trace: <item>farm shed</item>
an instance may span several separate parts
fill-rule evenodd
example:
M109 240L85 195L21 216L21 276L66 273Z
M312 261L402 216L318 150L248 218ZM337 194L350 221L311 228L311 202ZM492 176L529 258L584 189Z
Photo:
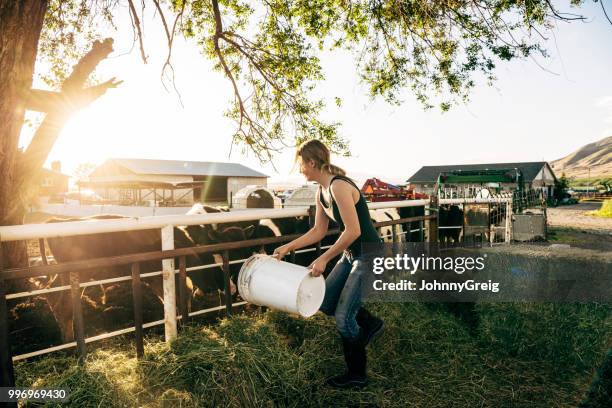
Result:
M43 168L40 177L39 192L38 196L43 197L58 198L63 194L67 193L68 191L69 176L65 174L61 173L61 165L59 161L55 161L51 163L51 169Z
M232 196L245 186L254 184L266 186L268 176L238 163L183 161L170 160L128 159L112 158L107 160L90 174L89 181L80 183L80 187L89 187L106 200L126 205L177 206L187 206L197 202L201 202L213 205L229 205Z
M430 194L434 193L436 182L440 173L455 171L466 171L485 170L518 169L522 172L524 185L525 190L542 190L546 196L552 196L556 177L550 165L546 162L518 162L516 163L492 163L478 164L456 165L424 166L407 180L414 189L419 193ZM507 192L513 192L517 187L515 183L501 183L498 185L472 185L473 188L491 187Z

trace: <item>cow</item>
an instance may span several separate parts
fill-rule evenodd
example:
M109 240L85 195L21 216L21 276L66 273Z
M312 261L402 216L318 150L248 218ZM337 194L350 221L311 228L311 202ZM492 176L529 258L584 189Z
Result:
M421 225L419 221L414 221L410 222L402 223L402 228L405 233L405 242L418 242L423 240L422 236L420 231L416 231L412 232L410 231L419 229ZM405 218L421 216L425 215L425 206L416 206L414 207L402 207L398 208L399 218Z
M310 228L309 216L299 216L295 217L288 217L225 223L221 224L211 224L212 231L230 227L238 227L245 231L250 239L277 237L292 235L301 235L306 233ZM254 252L264 252L270 255L278 245L282 244L268 244L261 248L249 248L243 249L241 253L234 252L235 259L245 259ZM195 204L187 214L206 214L223 212L227 210L200 204ZM315 251L311 251L296 254L296 264L307 266L315 259L316 255ZM321 246L333 245L338 235L328 235L321 242ZM241 265L232 265L232 277L236 277ZM336 223L330 220L329 225L330 230L338 227ZM185 228L192 234L197 234L197 232L192 232L189 226ZM303 249L313 249L314 245Z
M276 236L268 226L264 225L258 220L251 220L247 221L233 222L215 224L186 226L185 229L198 245L204 245L216 243L238 241ZM229 251L229 260L232 261L242 259L246 259L255 253L268 251L259 247L247 247ZM204 205L200 203L196 203L187 213L189 215L199 215L225 212L229 211L228 209ZM233 282L237 281L238 274L240 269L240 264L234 263L229 265ZM216 263L222 263L222 259L221 254L212 254Z
M161 235L158 228L149 230L116 232L47 239L49 250L59 263L161 250ZM202 241L194 240L185 228L174 228L174 240L175 248L185 248L200 245L225 242L229 239L243 239L250 234L237 227L232 227L216 230L201 227L189 229ZM72 310L68 291L48 293L47 301L60 327L64 341L71 341L74 337L72 321ZM225 287L221 268L216 267L211 270L193 271L188 272L188 288L193 288L192 284L202 293L221 290ZM81 271L81 281L97 280L130 275L130 264L111 267L94 269ZM186 264L188 268L205 264L212 264L216 261L214 254L207 253L197 254L193 253L186 256ZM150 289L161 301L163 298L162 278L158 276L143 281L143 287ZM114 215L103 215L94 217L61 219L55 218L47 222L60 222L82 220L120 219L125 217ZM161 270L161 261L153 261L141 262L141 273ZM68 276L64 273L60 278L61 284L68 284ZM101 302L106 304L107 294L102 290ZM56 277L48 280L47 286L53 285ZM232 281L231 290L235 293L235 286Z
M396 220L400 218L399 212L393 208L370 210L370 217L373 223L379 222L383 222L392 220ZM377 230L384 242L392 242L393 240L392 234L397 233L397 228L393 225L390 226L378 227Z
M440 242L446 244L451 243L455 244L459 242L462 230L463 222L463 210L457 205L440 205L438 211L438 225L439 229L438 236ZM439 228L441 227L455 227L453 228Z
M261 220L261 224L270 228L276 236L293 235L303 235L311 229L309 216L299 216L297 217L292 217L267 220ZM296 264L307 266L311 264L317 257L315 249L317 245L313 245L301 249L304 250L310 250L306 252L296 253L295 260ZM321 247L325 248L334 244L340 234L331 234L325 236L320 243ZM328 230L333 230L338 228L338 224L334 220L329 220L328 226ZM332 268L335 264L334 259L328 263L328 269ZM327 250L323 248L322 251Z

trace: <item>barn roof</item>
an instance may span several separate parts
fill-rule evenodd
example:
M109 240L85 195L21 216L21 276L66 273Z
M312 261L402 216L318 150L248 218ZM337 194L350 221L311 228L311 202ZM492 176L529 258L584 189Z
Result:
M176 175L194 176L259 177L270 177L238 163L185 161L166 160L113 158L106 162L112 162L120 166L124 167L137 174Z
M413 183L432 183L436 182L440 173L456 170L463 170L461 171L472 170L489 169L493 170L500 169L509 169L518 168L523 174L524 180L528 182L532 182L537 175L544 166L548 166L547 162L541 161L543 162L529 162L507 163L492 163L478 164L456 165L428 166L424 166L408 179L407 181ZM551 173L553 173L551 168Z

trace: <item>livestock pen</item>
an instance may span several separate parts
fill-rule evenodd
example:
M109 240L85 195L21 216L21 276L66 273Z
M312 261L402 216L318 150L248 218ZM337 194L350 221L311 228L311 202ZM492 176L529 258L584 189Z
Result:
M70 389L69 406L266 406L271 405L339 406L360 405L387 406L447 406L449 400L461 406L577 406L590 384L593 372L609 347L609 307L600 304L578 305L519 304L476 304L473 315L479 324L473 327L467 315L456 315L455 307L423 303L371 303L372 311L385 316L387 327L385 337L370 350L372 383L366 391L340 393L320 387L321 379L336 370L340 364L337 354L332 322L320 315L305 319L273 311L221 319L218 324L203 326L201 318L179 326L180 333L174 342L165 344L159 330L147 334L143 355L136 357L131 336L118 336L87 350L87 358L79 364L78 354L59 352L15 362L17 387ZM522 245L486 249L494 252L522 251ZM436 235L430 233L438 220L433 218L427 227L427 237ZM84 303L87 335L95 322L89 320ZM605 376L590 389L596 394L598 384L605 389ZM431 214L436 214L436 204L426 203ZM127 281L131 280L130 264L124 268ZM132 302L130 289L126 286L125 300ZM125 323L133 324L131 306ZM533 260L546 263L538 254ZM183 322L179 308L177 320Z
M233 302L230 290L230 263L241 263L244 259L229 261L229 251L241 248L254 247L287 242L298 236L291 235L176 249L174 248L173 226L219 224L264 219L309 216L312 223L314 216L313 208L302 207L290 209L250 210L200 215L161 216L91 222L72 222L49 224L33 224L16 226L0 227L0 243L4 242L114 232L160 229L162 240L162 250L128 255L14 269L3 269L0 261L0 358L2 378L1 386L14 386L13 362L44 354L75 347L82 360L87 354L86 344L131 332L135 332L136 352L139 357L143 355L143 329L163 325L166 341L171 341L177 337L179 321L185 321L191 317L225 309L226 315L231 315L233 308L246 302ZM70 291L74 321L76 341L12 356L9 334L8 301L58 291ZM81 306L81 289L91 286L131 280L132 286L134 313L134 326L90 337L85 337L85 323ZM187 270L184 257L194 253L220 253L222 260L221 264L203 265L189 270L202 269L220 266L224 272L225 294L225 305L189 312L187 308L188 294L186 283ZM420 222L423 229L427 220L427 237L437 237L436 200L411 200L394 202L369 203L371 209L427 206L427 215L403 218L377 223L377 227L407 223ZM141 279L161 275L163 281L164 309L164 319L143 323L142 295L140 283ZM70 278L70 285L16 293L7 293L6 281L31 278L54 274L67 274ZM85 270L115 266L116 265L131 265L131 275L98 281L81 282L80 273ZM140 264L145 261L162 260L162 271L140 274ZM294 261L297 252L315 251L318 256L324 248L319 241L316 247L292 252L290 260ZM175 284L174 274L178 274L178 291ZM174 258L178 258L178 269L175 269ZM393 233L393 241L400 235ZM339 231L328 231L332 235ZM178 313L176 308L178 292Z

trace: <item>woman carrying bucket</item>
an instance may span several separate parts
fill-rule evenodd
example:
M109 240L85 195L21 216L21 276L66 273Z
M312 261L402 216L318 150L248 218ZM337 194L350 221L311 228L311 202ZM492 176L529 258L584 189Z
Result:
M326 291L320 310L326 314L335 317L337 328L341 336L347 369L346 373L327 379L326 384L336 388L361 387L367 384L366 367L366 346L383 330L383 321L373 316L362 306L361 285L365 268L361 267L361 244L368 242L381 242L380 238L371 221L366 201L360 190L351 179L345 176L345 171L330 163L330 153L328 148L319 140L311 140L300 145L296 153L296 161L299 161L300 171L308 181L318 182L319 186L316 203L315 225L306 234L276 249L273 255L281 259L289 252L315 243L323 239L328 230L329 219L333 220L340 226L341 234L333 246L314 261L309 267L313 276L318 277L325 271L327 263L338 255L343 254L325 281Z

